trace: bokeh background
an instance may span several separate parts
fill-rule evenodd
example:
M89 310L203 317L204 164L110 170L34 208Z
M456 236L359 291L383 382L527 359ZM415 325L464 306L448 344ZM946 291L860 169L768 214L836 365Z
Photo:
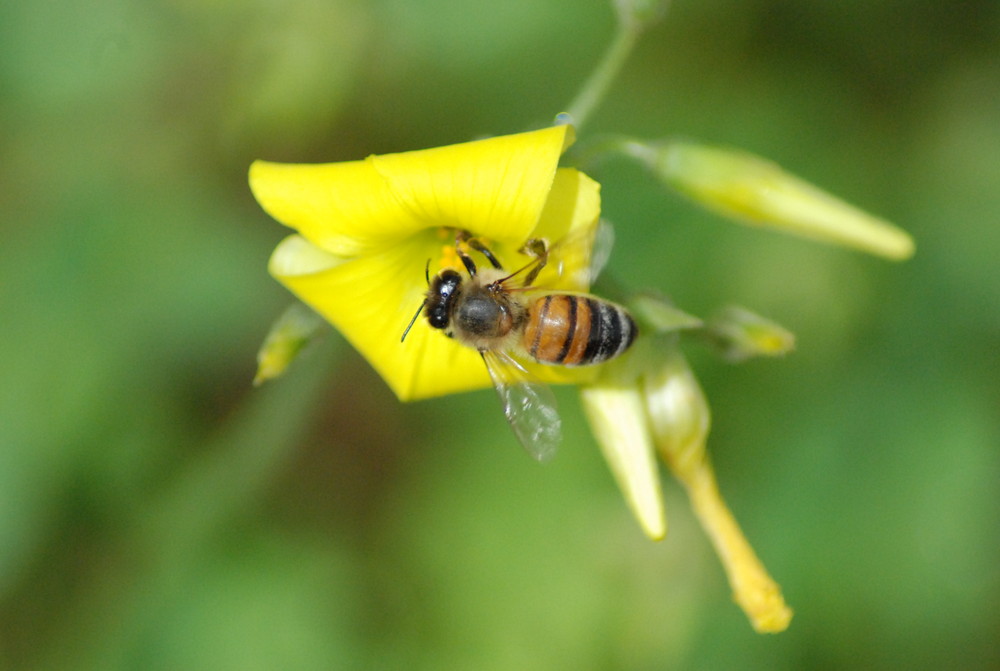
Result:
M72 0L0 4L0 669L719 669L998 668L1000 659L1000 5L992 0L952 3L675 0L667 19L649 32L584 133L621 132L648 138L680 136L751 149L912 232L917 256L901 264L732 225L677 197L625 161L601 164L605 215L618 226L611 271L631 288L658 287L695 315L735 302L770 316L798 334L798 351L780 360L728 365L696 346L687 348L715 410L711 449L726 499L797 613L789 631L776 637L755 635L731 599L721 568L675 483L665 485L671 530L663 543L648 542L632 520L586 428L572 390L558 390L568 435L558 460L541 468L516 447L489 391L403 406L335 332L309 349L286 378L251 389L257 346L290 297L264 272L268 254L285 232L255 205L245 181L251 159L331 162L542 126L567 104L613 34L613 11L604 0L525 0L472 4L459 0Z

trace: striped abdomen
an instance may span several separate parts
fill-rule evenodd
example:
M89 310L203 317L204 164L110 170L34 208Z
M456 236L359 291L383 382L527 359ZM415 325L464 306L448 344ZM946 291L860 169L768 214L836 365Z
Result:
M523 346L533 358L542 363L570 366L596 364L620 355L632 344L637 333L637 328L631 316L622 308L612 303L584 295L551 294L535 300L530 306L528 320L523 337Z

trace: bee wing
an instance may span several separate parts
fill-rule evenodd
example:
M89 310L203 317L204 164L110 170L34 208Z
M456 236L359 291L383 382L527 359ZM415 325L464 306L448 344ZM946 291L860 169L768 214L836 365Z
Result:
M554 456L561 441L561 421L557 411L555 398L550 388L544 384L530 379L530 374L515 360L504 352L488 351L481 354L502 404L504 414L516 437L532 457L541 462L547 461Z
M609 258L615 240L614 229L611 223L605 219L601 219L598 223L594 235L591 251L591 257L590 264L588 269L590 282L594 282L604 268Z

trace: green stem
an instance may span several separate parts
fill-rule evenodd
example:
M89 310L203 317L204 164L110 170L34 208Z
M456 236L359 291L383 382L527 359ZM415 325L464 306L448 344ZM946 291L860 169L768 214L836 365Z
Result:
M575 127L580 130L592 112L604 97L633 49L641 31L637 23L633 22L620 21L614 38L600 61L568 108L568 112Z
M602 135L586 140L582 140L572 148L573 156L573 165L582 169L586 168L609 156L616 154L630 158L647 167L651 167L656 158L656 152L648 143L644 143L626 136L612 135Z

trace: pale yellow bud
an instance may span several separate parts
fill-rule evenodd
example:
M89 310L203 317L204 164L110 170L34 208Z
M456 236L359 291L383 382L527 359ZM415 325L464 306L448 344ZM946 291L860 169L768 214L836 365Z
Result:
M729 306L721 310L706 320L704 332L712 342L728 360L736 362L759 356L771 357L784 355L794 349L795 339L793 334L776 323L739 306Z
M904 260L913 255L915 247L911 236L891 223L867 213L789 173L773 162L746 152L677 141L652 146L631 141L621 148L627 153L644 161L665 181L700 204L726 216L747 223L770 227L798 235L854 248L894 260Z
M706 397L683 356L675 346L665 342L662 347L658 347L657 358L650 369L643 375L643 395L654 442L661 456L675 473L691 474L705 459L705 445L710 427L710 411Z

